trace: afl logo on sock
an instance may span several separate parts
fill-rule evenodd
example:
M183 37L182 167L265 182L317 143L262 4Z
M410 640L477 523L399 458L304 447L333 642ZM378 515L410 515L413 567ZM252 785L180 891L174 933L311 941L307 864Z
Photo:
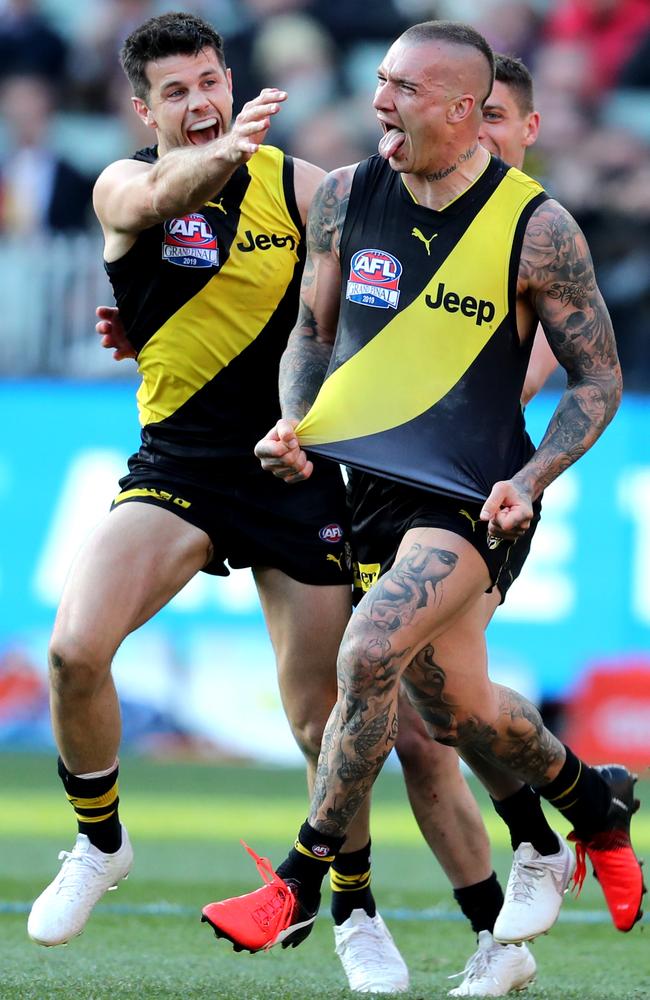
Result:
M170 263L186 267L218 267L219 261L217 239L205 217L198 213L192 213L184 217L171 219L164 223L164 238L162 248L162 257Z
M326 857L330 854L330 849L325 845L321 844L317 844L310 847L311 853L321 858Z

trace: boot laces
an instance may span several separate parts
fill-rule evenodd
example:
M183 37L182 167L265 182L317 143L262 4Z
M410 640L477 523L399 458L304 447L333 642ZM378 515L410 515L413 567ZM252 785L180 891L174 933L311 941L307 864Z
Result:
M489 966L488 953L480 947L468 960L463 970L447 977L450 980L465 976L471 981L480 979L489 973Z
M545 869L536 865L534 861L525 861L527 862L516 861L513 866L512 878L509 887L508 895L520 902L527 904L532 902L535 890L535 882L545 877Z
M576 867L572 879L572 891L576 898L579 896L582 890L587 871L586 864L586 849L584 844L573 832L569 835L568 839L575 843Z
M276 894L253 912L252 916L259 925L266 928L272 923L276 923L279 931L284 930L290 924L294 911L298 904L296 897L291 888L274 870L269 859L260 856L242 840L242 844L254 861L260 876L266 885L276 887ZM264 946L264 950L270 949L273 945L273 940Z
M385 937L375 926L369 918L368 921L353 928L341 947L347 952L350 971L355 971L359 969L374 968L378 962L383 962L385 958Z
M101 859L80 851L75 848L70 852L63 850L58 854L58 859L64 862L59 873L57 893L72 900L88 889L88 876L104 875L104 866Z

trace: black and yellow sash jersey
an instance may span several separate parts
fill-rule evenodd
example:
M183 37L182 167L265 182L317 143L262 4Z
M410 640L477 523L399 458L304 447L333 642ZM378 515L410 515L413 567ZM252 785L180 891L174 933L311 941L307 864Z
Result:
M359 469L449 495L483 501L496 481L511 477L528 459L532 448L519 401L532 345L521 345L516 328L516 282L524 230L531 213L547 197L537 182L493 157L474 184L440 212L417 204L399 174L379 155L360 163L354 175L340 249L342 277L339 323L328 375L311 410L297 428L301 443L313 451Z
M263 145L247 163L239 167L218 195L196 212L152 226L138 235L136 242L120 260L105 264L129 339L135 348L142 381L137 395L142 434L142 452L176 461L251 458L253 445L279 417L278 364L297 314L299 284L304 254L304 229L296 206L292 159L273 147ZM136 152L134 159L155 162L156 147Z

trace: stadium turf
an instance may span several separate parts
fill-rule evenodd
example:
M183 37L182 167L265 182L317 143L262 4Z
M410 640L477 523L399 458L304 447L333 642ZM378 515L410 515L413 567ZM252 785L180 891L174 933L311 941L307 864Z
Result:
M203 903L257 886L257 872L238 842L242 836L258 851L279 862L306 810L302 775L294 771L124 760L120 782L122 813L137 851L133 875L98 906L84 934L65 948L43 949L28 942L25 927L28 905L57 870L57 852L73 843L71 811L59 791L53 758L3 755L0 764L0 998L106 1000L165 998L188 1000L321 1000L351 997L334 954L326 891L321 916L310 938L299 949L255 955L236 954L197 919ZM373 818L374 889L382 911L411 969L412 987L406 997L437 1000L459 981L445 978L461 969L474 946L471 931L459 917L444 878L422 844L408 809L399 772L383 774L376 791ZM533 946L539 969L537 983L526 992L527 1000L647 1000L650 996L650 929L646 921L629 935L618 934L609 923L597 884L590 878L578 900L568 899L556 929ZM510 860L502 827L481 796L494 848L495 866L505 880ZM640 787L643 808L635 820L635 838L640 853L650 857L650 782Z

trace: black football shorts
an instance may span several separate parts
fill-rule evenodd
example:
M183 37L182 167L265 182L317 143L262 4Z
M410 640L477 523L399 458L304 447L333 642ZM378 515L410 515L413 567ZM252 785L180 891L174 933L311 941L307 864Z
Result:
M503 602L509 588L520 573L530 549L531 542L541 513L541 500L535 501L533 522L525 535L513 541L488 538L487 523L480 520L481 504L449 497L355 470L349 470L348 500L351 511L351 540L353 556L355 596L356 602L393 564L402 538L409 529L419 527L436 527L448 530L464 538L475 547L488 567L492 584L489 590L496 586Z
M120 492L114 499L111 510L128 502L152 504L165 508L204 531L211 539L215 555L204 572L221 576L229 575L226 560L231 568L260 567L276 568L301 583L317 585L351 584L351 558L345 489L339 466L325 459L318 462L311 477L303 483L289 484L262 470L255 458L248 462L238 461L226 475L199 476L196 464L168 460L151 462L139 452L129 460L129 474L120 480Z

